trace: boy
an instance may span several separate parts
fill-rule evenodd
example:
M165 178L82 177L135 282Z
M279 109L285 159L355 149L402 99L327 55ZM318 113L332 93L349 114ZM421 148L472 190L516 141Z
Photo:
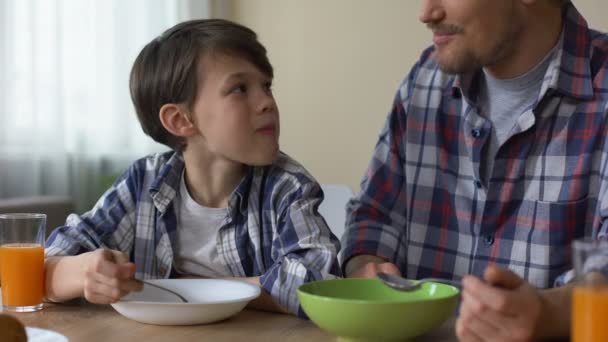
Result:
M136 161L101 198L92 210L80 216L70 214L65 226L58 228L48 239L46 249L46 293L49 300L62 301L81 296L94 303L112 303L132 291L139 291L143 286L137 279L187 276L242 279L261 286L263 295L251 305L263 309L302 314L296 296L296 288L303 283L339 275L336 259L339 243L316 210L323 196L319 186L303 167L278 150L279 124L278 110L271 91L273 69L267 58L265 49L250 29L228 21L215 19L189 21L176 25L145 46L136 59L130 77L131 96L144 132L157 141L170 147L175 151L150 156Z

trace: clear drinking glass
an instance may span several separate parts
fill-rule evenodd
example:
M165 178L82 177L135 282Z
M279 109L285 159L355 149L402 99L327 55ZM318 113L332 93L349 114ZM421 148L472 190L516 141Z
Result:
M575 342L608 341L608 331L606 320L608 316L608 240L599 240L584 239L573 241L573 258L576 281L572 296L572 335L571 341Z
M3 310L18 312L29 312L42 309L44 293L44 246L46 227L46 215L34 213L16 213L12 214L0 214L0 281L2 292L2 302Z

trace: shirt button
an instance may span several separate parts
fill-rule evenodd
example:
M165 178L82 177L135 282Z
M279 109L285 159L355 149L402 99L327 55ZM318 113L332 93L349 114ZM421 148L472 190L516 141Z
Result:
M485 244L489 246L494 244L494 239L493 235L485 235L483 239Z
M479 189L481 189L483 185L482 185L481 181L477 180L475 182L475 186Z
M472 136L475 138L479 138L481 135L481 130L479 129L473 129L471 132Z

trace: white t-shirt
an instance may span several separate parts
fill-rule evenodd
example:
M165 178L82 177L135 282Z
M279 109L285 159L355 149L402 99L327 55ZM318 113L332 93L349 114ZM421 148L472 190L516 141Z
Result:
M174 254L174 266L176 271L181 274L213 278L232 276L227 268L218 253L217 245L218 231L227 219L228 208L212 208L201 206L190 195L185 182L185 176L182 172L180 188L177 198L178 203L176 240L177 244Z

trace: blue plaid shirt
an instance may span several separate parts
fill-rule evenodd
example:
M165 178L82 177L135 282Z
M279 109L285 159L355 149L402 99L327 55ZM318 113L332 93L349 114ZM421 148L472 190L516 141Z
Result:
M375 255L395 264L409 278L438 277L458 279L467 274L481 275L489 263L508 267L537 287L547 288L571 268L571 244L574 239L585 236L606 237L608 221L608 109L608 36L589 29L584 19L570 2L563 10L564 25L561 38L544 77L537 101L518 116L517 122L510 136L497 152L488 187L481 180L479 169L484 157L483 149L488 143L493 124L481 115L477 108L479 71L462 75L451 75L441 71L434 59L434 48L428 48L400 86L380 137L359 194L349 203L347 226L339 258L343 266L350 257L363 254Z
M293 313L303 315L296 294L297 288L305 282L330 278L340 274L336 258L339 243L317 210L324 196L319 184L298 164L282 152L270 167L250 167L247 174L229 199L229 217L219 229L217 247L219 256L231 274L236 277L260 276L260 281L264 289L269 292L276 302ZM65 225L55 230L46 242L46 255L74 255L104 247L125 252L136 265L136 277L140 279L167 278L171 275L176 238L177 222L175 198L178 194L180 181L185 164L180 154L170 152L148 156L135 162L102 197L92 210L82 215L70 215Z

